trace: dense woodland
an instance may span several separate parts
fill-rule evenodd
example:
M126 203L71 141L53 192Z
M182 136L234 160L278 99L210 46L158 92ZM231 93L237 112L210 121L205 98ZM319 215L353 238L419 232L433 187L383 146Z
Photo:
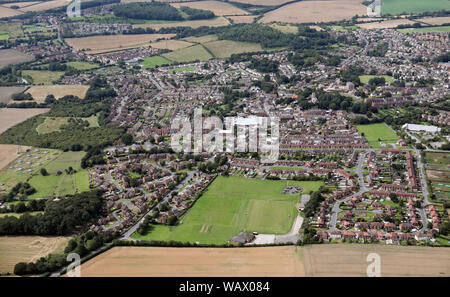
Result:
M99 216L100 210L103 205L103 202L100 191L92 191L76 194L72 197L64 198L58 201L51 201L47 202L44 210L44 214L30 215L26 213L18 218L11 216L7 216L0 219L0 235L68 235L74 232L76 228L83 226L92 221Z

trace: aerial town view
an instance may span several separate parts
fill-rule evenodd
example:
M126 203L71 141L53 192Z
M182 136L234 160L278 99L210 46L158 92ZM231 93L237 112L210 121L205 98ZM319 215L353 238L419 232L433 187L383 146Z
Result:
M248 277L450 277L450 0L50 0L0 0L0 276L4 279L37 276L50 278L83 277ZM180 283L176 290L212 293L228 289ZM270 292L270 282L250 283L247 291ZM245 290L232 284L228 290Z

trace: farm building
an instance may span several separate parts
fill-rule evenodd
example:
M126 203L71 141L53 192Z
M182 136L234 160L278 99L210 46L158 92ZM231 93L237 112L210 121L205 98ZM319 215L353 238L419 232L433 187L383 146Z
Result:
M255 238L255 235L247 233L242 232L238 234L240 235L234 236L231 240L235 242L241 243L243 244L252 242Z

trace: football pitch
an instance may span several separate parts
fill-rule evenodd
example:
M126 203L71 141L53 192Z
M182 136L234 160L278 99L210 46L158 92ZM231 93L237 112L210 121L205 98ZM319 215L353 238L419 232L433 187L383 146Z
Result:
M273 234L284 234L289 232L297 213L295 205L299 200L299 194L284 195L283 190L287 185L303 187L303 193L317 190L323 183L319 181L299 182L295 181L278 181L251 179L236 177L220 177L213 182L188 212L185 216L181 218L179 226L154 225L149 233L145 235L133 234L133 238L145 240L153 240L191 242L196 242L212 244L224 244L241 231L248 232L255 232Z
M359 133L364 133L364 136L368 142L371 147L376 148L382 148L381 143L396 143L399 139L399 138L392 129L391 129L384 123L375 123L377 124L361 125L357 125L357 129Z

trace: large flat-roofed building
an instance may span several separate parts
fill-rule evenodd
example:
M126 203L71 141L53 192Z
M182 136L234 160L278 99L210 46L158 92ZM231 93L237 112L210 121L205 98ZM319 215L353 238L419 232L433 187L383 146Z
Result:
M423 125L411 124L405 124L401 127L404 129L413 132L419 132L434 133L432 134L439 133L441 130L441 128L434 126Z

